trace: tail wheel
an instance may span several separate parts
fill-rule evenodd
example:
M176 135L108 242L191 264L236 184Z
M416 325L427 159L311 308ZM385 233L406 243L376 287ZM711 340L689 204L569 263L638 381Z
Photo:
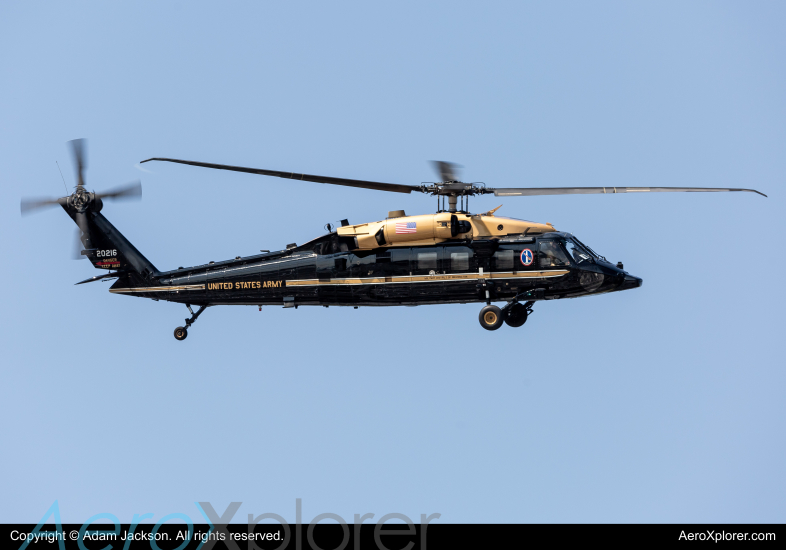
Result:
M511 305L506 312L504 321L507 325L515 328L520 327L527 321L528 314L527 309L522 303L516 303Z
M178 340L180 341L185 340L188 334L186 328L182 327L177 327L174 331L174 337Z
M499 307L492 305L488 305L481 310L479 316L479 320L482 327L487 330L496 330L503 324L503 315Z

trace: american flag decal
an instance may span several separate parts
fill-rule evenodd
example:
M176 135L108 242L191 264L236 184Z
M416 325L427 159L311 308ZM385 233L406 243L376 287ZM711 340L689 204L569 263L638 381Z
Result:
M396 222L395 227L395 234L407 234L416 233L417 229L416 228L416 222Z

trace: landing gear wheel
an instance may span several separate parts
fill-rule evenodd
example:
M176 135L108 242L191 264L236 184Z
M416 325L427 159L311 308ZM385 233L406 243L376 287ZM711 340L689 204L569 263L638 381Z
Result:
M483 328L491 331L496 330L503 324L503 315L499 307L492 305L487 305L480 311L479 318L480 323Z
M178 340L180 341L185 340L188 334L186 328L182 327L177 327L174 331L174 337Z
M528 315L527 308L521 303L512 304L507 310L504 321L508 326L516 328L522 326L527 320Z

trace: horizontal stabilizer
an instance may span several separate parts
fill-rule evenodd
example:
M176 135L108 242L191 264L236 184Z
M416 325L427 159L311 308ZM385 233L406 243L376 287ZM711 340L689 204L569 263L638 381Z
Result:
M113 273L108 273L103 275L95 276L79 282L74 285L78 285L96 281L98 280L107 279L118 278L126 274L125 272L115 272Z

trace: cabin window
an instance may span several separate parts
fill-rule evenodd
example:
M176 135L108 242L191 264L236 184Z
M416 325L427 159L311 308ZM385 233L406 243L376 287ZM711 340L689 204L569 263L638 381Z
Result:
M362 268L376 263L376 254L371 254L362 257L355 255L349 255L349 263L350 267L360 267Z
M494 256L496 260L496 268L499 270L512 270L514 266L514 260L515 254L514 250L499 250L495 252Z
M349 262L348 266L352 275L363 277L372 275L376 265L376 254L372 254L361 257L356 255L349 255Z
M451 270L456 271L465 271L469 269L469 252L451 252L450 255L451 266Z
M544 240L539 243L539 255L540 267L558 267L570 265L570 260L560 241L551 239L549 240Z
M417 270L428 270L437 269L437 252L417 252Z
M389 264L391 273L398 275L410 275L410 270L409 260L410 256L410 248L394 248L389 250L390 256Z

